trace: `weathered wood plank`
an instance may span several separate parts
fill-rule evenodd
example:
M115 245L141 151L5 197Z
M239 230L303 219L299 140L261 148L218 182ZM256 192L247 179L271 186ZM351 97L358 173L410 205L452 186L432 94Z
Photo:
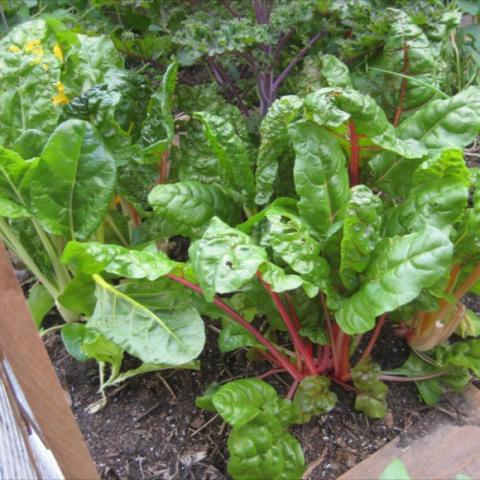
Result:
M32 319L22 291L9 262L4 247L0 243L0 350L8 360L26 400L32 411L46 445L53 453L65 477L72 480L98 480L98 475L58 380L45 348Z
M404 463L410 476L414 480L432 479L439 480L452 480L459 474L463 474L475 479L480 479L480 391L472 385L466 391L464 397L469 404L471 415L468 419L467 425L459 426L447 423L440 425L424 437L410 441L407 448L401 449L399 437L393 440L371 456L340 477L339 480L377 480L383 471L394 459L398 458Z

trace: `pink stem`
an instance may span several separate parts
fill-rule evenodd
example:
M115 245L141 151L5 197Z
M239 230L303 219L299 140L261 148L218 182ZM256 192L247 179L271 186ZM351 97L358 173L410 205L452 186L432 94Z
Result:
M361 356L358 362L359 363L360 363L369 357L374 346L378 338L382 328L386 320L387 314L385 313L379 318L374 331L365 350Z
M292 400L300 382L297 380L295 380L292 384L288 392L286 397L288 400Z

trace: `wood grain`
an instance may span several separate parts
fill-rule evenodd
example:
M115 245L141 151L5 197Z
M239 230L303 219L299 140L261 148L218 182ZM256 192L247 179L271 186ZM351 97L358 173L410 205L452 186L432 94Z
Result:
M39 426L44 440L53 453L63 473L68 480L99 480L98 475L85 443L66 400L65 395L56 376L55 371L32 319L22 291L10 264L4 247L0 243L0 350L8 360Z
M393 440L371 456L340 477L338 480L376 480L390 463L397 458L403 462L412 480L422 480L426 479L445 480L455 479L456 475L463 474L468 476L475 480L480 479L480 391L473 386L469 386L464 395L464 399L469 405L470 416L466 420L468 424L461 426L454 425L447 423L439 425L429 434L424 437L410 441L406 448L401 448L399 437Z

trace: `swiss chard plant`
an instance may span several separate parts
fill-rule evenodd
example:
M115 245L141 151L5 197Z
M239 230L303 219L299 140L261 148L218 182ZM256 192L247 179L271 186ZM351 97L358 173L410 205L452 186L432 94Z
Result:
M332 382L356 394L355 409L377 419L386 414L387 381L416 381L422 399L433 405L447 389L459 390L480 373L479 319L461 303L463 296L480 288L480 215L479 170L466 164L462 150L480 134L480 90L474 85L460 91L448 88L448 50L445 45L460 17L454 10L445 13L434 32L397 8L385 13L396 20L376 33L373 52L351 69L335 55L315 53L296 76L299 85L282 96L274 85L284 74L272 68L282 64L289 74L308 51L298 49L288 64L283 49L303 29L299 25L290 33L283 23L289 2L256 2L249 17L236 3L220 2L233 19L221 27L227 50L248 58L257 49L255 60L267 66L268 77L256 78L262 119L258 130L248 119L248 110L228 103L212 84L190 86L179 82L179 63L173 60L153 86L137 72L127 71L108 37L73 34L56 19L39 20L21 25L0 41L0 143L0 236L40 281L31 293L30 304L37 323L55 302L67 322L61 333L68 351L79 360L94 358L100 365L101 391L137 374L165 368L196 368L205 343L205 320L219 324L218 346L222 353L245 349L250 360L267 364L259 378L242 379L210 388L198 401L198 406L217 413L233 427L228 443L231 455L228 470L236 480L261 474L266 478L300 478L306 467L300 445L287 429L336 407ZM371 355L386 321L409 343L412 352L403 367L385 372ZM291 385L284 400L263 380L276 373L287 376ZM197 60L204 57L214 73L231 66L198 45ZM172 243L182 238L189 246L183 260L168 254ZM140 360L138 368L121 371L125 352ZM198 32L201 13L183 24ZM322 20L303 26L318 33ZM278 65L275 61L274 40L281 43ZM311 18L328 14L316 9Z

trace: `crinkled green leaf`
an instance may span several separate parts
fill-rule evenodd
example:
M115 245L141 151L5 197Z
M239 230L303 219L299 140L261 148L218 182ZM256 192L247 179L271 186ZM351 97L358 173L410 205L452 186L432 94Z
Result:
M447 234L433 227L428 226L420 231L407 235L385 239L380 242L372 256L372 260L365 273L365 277L359 291L343 301L335 316L339 325L344 332L349 334L362 333L367 331L374 327L376 317L386 312L392 311L416 298L423 288L427 288L436 284L447 272L451 264L453 246L449 239Z
M262 275L264 281L269 284L274 292L282 292L295 289L303 285L308 291L310 297L315 295L308 287L301 277L297 275L285 273L283 269L270 262L264 262L259 266L259 270ZM316 292L316 287L313 287L313 291Z
M233 125L224 118L207 112L198 112L193 115L202 122L205 136L218 161L226 185L240 193L241 197L245 203L251 203L254 193L254 179L248 146L244 142L237 134Z
M48 291L42 284L36 284L29 290L28 295L28 304L32 317L37 328L40 328L43 320L46 315L53 308L55 304L55 300Z
M347 66L343 62L333 55L327 54L322 57L322 68L321 73L330 87L351 88L350 72Z
M30 191L33 213L45 229L52 234L64 236L71 239L86 240L100 225L111 200L115 181L115 161L106 147L102 139L89 123L78 120L70 120L61 124L50 137L41 155L40 160L33 168L30 180Z
M383 208L381 200L366 185L359 185L352 188L351 193L351 197L346 209L341 246L340 276L345 286L350 290L354 290L359 286L360 280L358 274L363 272L367 267L370 261L371 255L377 244L380 238L379 233L381 227L382 221L381 215Z
M255 202L260 205L267 203L274 191L274 184L277 178L278 169L278 165L289 148L288 127L298 116L303 105L303 100L296 96L291 95L282 97L273 103L262 122L260 129L260 133L261 141L257 159L256 180L256 195Z
M337 400L336 394L330 391L330 380L324 376L310 376L303 379L298 388L293 401L299 412L299 417L296 423L308 423L313 416L326 413L333 409Z
M400 234L420 229L425 225L430 225L440 228L448 227L460 219L467 205L470 175L463 158L463 151L456 149L446 149L440 154L422 163L415 172L413 178L413 187L404 202L386 212L385 223L385 234L390 235Z
M228 447L231 454L227 468L230 475L236 480L251 480L253 475L259 479L268 480L272 479L285 480L300 479L306 467L301 446L297 439L290 434L269 423L261 422L257 420L243 426L234 428L228 440Z
M160 160L159 156L169 148L174 136L173 100L178 71L178 65L175 61L167 69L163 77L161 85L153 94L150 99L148 105L146 118L142 128L140 141L144 148L144 152L149 161L157 162Z
M435 357L438 363L443 366L450 366L464 368L473 372L475 376L480 377L480 339L472 339L470 340L461 342L457 342L450 345L441 346L434 352L436 353Z
M86 356L94 359L98 362L107 363L111 365L111 378L115 377L120 371L124 353L123 349L118 345L97 331L90 328L87 323L85 330L83 341L81 349Z
M215 216L211 221L208 228L201 239L195 241L189 248L189 254L194 271L208 301L212 301L215 293L228 293L239 289L255 275L260 265L267 260L267 255L264 249L254 244L246 234L228 226Z
M378 378L380 373L380 366L367 360L356 365L352 370L352 378L354 385L357 390L357 394L355 402L355 409L363 412L371 418L381 418L385 416L386 410L386 398L388 390L387 386Z
M268 408L269 403L277 402L278 396L274 388L265 382L255 379L244 379L227 383L223 386L214 394L213 403L217 411L222 417L226 421L234 427L241 426L246 424L261 414L264 410Z
M175 267L177 263L169 259L167 255L160 251L142 250L144 251L130 249L117 245L102 244L97 242L87 242L83 243L71 241L66 245L63 255L62 262L70 264L82 272L88 274L92 274L99 273L103 271L120 276L131 278L146 278L150 280L154 280L172 271Z
M209 411L216 412L216 408L213 404L213 397L218 390L221 386L215 382L208 386L206 390L202 396L197 397L195 401L195 405L199 408Z
M205 332L203 322L198 312L194 309L163 311L148 308L111 285L104 281L102 277L94 275L96 286L97 305L94 313L88 323L89 328L96 330L131 354L145 362L172 366L185 364L196 358L202 351L205 341Z
M149 193L148 200L153 209L158 220L156 232L159 238L175 235L184 235L190 237L198 237L203 233L211 219L215 216L230 224L235 224L239 220L238 210L232 198L227 195L223 189L215 185L207 185L193 181L188 182L179 182L171 184L158 185Z
M345 156L334 136L326 130L311 122L306 121L292 125L289 131L296 153L294 172L295 189L300 199L298 207L301 216L319 237L324 238L331 226L343 218L346 205L350 194L348 184L348 175Z

